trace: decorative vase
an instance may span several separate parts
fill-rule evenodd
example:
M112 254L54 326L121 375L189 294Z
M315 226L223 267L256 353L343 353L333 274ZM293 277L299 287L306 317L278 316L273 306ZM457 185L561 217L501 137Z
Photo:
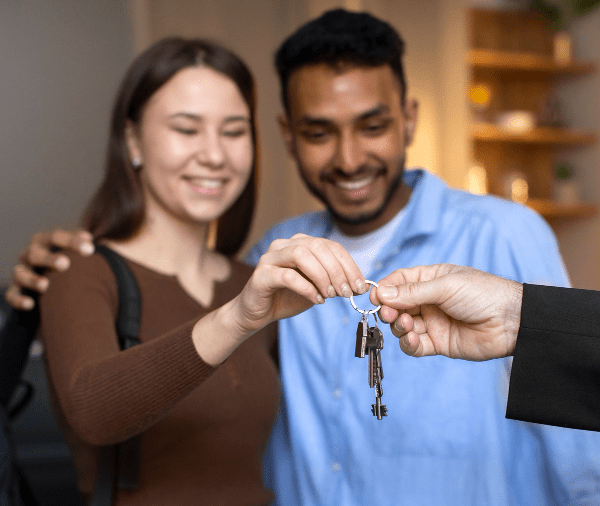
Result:
M467 174L466 181L466 185L467 190L471 193L480 195L484 195L488 193L488 182L487 173L484 167L480 165L473 165L469 170Z
M521 172L517 170L511 170L504 176L503 193L506 198L525 205L529 197L529 186L525 175Z
M559 65L567 65L571 63L572 57L572 42L571 37L568 32L564 31L559 31L554 35L553 42L553 55L555 63Z
M566 180L556 180L554 187L554 199L559 202L566 203L574 203L579 201L579 186L576 181L572 179Z

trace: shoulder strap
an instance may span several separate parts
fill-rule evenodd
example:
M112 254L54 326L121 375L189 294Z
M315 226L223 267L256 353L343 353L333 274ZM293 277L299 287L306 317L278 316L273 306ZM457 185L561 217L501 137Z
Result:
M0 404L8 410L9 401L13 398L14 392L21 381L21 377L29 356L29 349L38 329L40 318L36 294L27 293L35 298L36 302L35 308L31 311L19 311L9 306L4 300L3 293L0 294Z
M94 249L106 259L114 273L118 284L118 294L119 308L116 323L116 327L121 349L127 349L132 346L140 343L139 338L139 329L141 313L141 300L137 283L135 278L123 259L119 254L107 247L102 245L97 245Z
M137 488L139 483L140 456L139 435L117 445L101 447L96 482L89 506L106 506L111 505L114 494L115 479L118 471L118 487L131 490ZM125 350L140 343L139 336L139 330L141 314L141 299L138 285L131 271L119 254L104 245L96 245L95 250L105 258L110 266L117 280L119 308L115 325L121 349Z

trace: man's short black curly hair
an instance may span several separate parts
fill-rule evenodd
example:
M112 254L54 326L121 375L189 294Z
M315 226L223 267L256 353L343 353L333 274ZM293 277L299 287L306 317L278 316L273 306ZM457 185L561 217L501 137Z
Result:
M275 63L280 80L283 105L288 111L287 88L290 76L294 70L304 66L324 63L334 66L347 64L356 66L373 67L388 65L400 81L402 104L405 100L406 88L402 59L404 52L404 42L398 32L387 23L365 12L360 13L347 11L343 9L331 10L302 26L282 43L275 56Z

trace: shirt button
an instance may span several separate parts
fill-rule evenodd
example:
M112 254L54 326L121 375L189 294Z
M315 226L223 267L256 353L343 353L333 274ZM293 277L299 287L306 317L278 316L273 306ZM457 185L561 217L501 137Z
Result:
M349 318L346 316L344 316L342 320L342 323L344 326L348 324L349 322Z
M338 388L333 391L333 395L335 398L339 398L341 395L341 390Z
M380 270L382 269L382 265L381 262L375 262L374 266L375 270Z
M341 469L341 464L338 462L334 462L332 465L332 470L335 472L339 472Z

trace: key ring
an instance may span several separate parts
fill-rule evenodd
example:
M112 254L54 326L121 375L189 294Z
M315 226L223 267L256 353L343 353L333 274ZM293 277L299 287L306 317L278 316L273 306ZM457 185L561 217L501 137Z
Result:
M363 310L358 308L355 304L353 299L353 295L350 296L350 301L353 308L364 315L374 314L375 313L381 308L381 304L376 307L375 309L369 310ZM365 283L369 284L373 286L378 287L378 284L374 282L369 280L365 280Z

